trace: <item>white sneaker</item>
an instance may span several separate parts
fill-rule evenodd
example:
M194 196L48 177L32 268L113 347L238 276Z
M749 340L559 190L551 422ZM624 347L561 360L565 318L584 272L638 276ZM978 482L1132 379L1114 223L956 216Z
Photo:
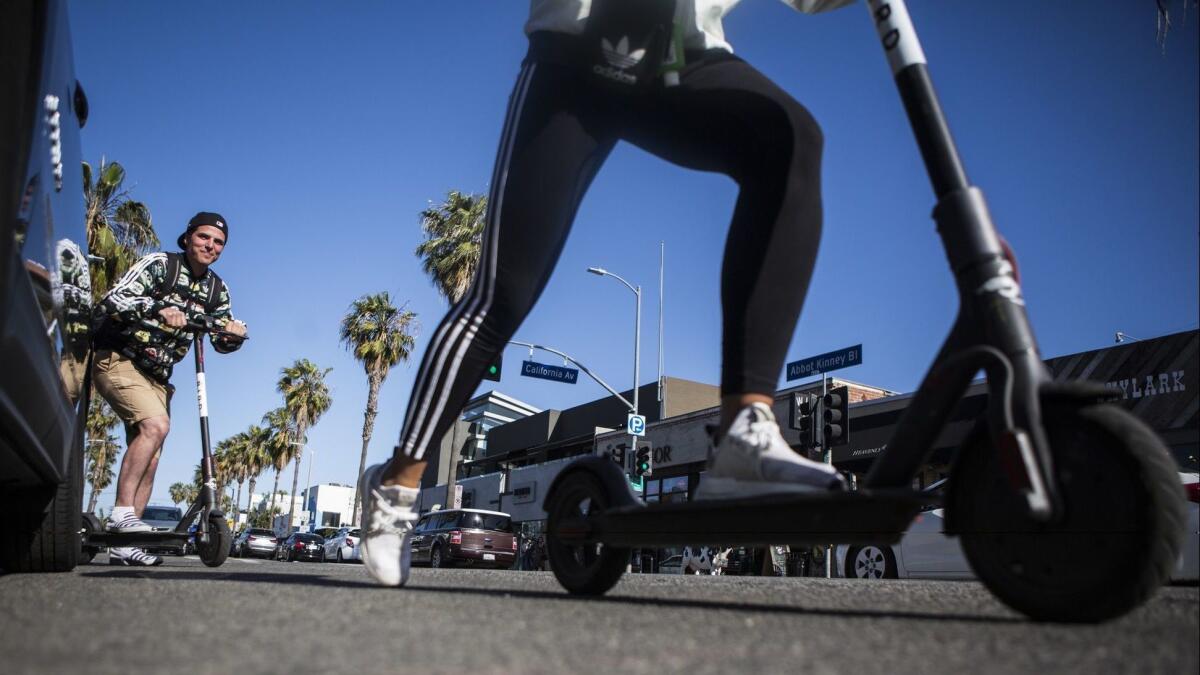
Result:
M360 489L360 500L363 505L360 526L362 534L360 549L362 560L369 573L381 584L387 586L402 586L408 580L411 563L411 532L419 516L413 509L419 494L419 489L396 486L380 486L380 478L384 465L380 464L368 468L364 473Z
M845 481L832 466L807 459L796 453L784 439L769 406L761 403L753 403L740 411L723 437L713 450L696 494L696 500L728 499L769 494L840 490L845 488Z
M138 566L157 566L163 564L163 558L145 553L142 549L135 547L114 547L109 549L109 565Z
M123 517L118 520L110 520L106 528L109 533L133 533L150 532L153 528L141 520L131 512L127 512Z

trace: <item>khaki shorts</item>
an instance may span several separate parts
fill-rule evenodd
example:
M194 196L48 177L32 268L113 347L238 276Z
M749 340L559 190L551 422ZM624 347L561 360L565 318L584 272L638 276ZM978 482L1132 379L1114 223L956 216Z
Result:
M125 425L127 437L131 439L136 435L136 423L154 417L169 416L170 401L173 388L159 383L144 374L136 368L131 360L118 353L101 349L94 355L93 379L96 390L105 398Z

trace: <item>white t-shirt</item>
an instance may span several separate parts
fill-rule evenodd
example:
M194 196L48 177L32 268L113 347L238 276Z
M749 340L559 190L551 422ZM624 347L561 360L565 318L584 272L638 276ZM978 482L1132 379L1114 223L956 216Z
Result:
M724 38L722 19L740 0L677 0L677 15L684 21L684 46L688 49L722 49L732 52L732 47ZM582 34L586 19L590 13L592 0L530 0L530 15L524 29L527 35L537 31L550 31L575 35ZM815 13L838 8L852 3L856 0L780 0L804 13Z

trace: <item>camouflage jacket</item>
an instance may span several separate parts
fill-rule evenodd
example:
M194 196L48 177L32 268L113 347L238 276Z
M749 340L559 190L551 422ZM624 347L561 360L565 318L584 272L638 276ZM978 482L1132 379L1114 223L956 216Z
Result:
M129 358L141 372L163 384L168 383L174 365L186 356L194 336L193 331L172 328L162 323L158 313L161 309L172 306L180 309L189 317L204 314L210 286L215 280L211 270L197 280L186 263L181 264L175 286L158 298L157 288L165 282L167 273L166 254L161 252L147 255L138 260L98 304L96 311L105 319L95 339L97 348L114 350ZM233 319L228 289L224 287L215 301L212 316L217 327L223 328ZM241 347L241 341L217 337L210 340L216 351L227 354Z

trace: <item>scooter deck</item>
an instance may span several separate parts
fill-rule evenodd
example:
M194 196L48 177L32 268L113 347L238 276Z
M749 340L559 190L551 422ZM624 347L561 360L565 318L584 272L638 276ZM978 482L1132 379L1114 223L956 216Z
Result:
M191 534L187 532L163 531L155 531L151 532L123 533L101 532L87 533L84 537L84 545L119 546L158 546L186 542Z
M635 505L613 508L587 519L578 539L625 547L676 545L755 545L861 543L891 544L898 541L922 507L938 503L938 497L905 489L820 493L664 504Z

